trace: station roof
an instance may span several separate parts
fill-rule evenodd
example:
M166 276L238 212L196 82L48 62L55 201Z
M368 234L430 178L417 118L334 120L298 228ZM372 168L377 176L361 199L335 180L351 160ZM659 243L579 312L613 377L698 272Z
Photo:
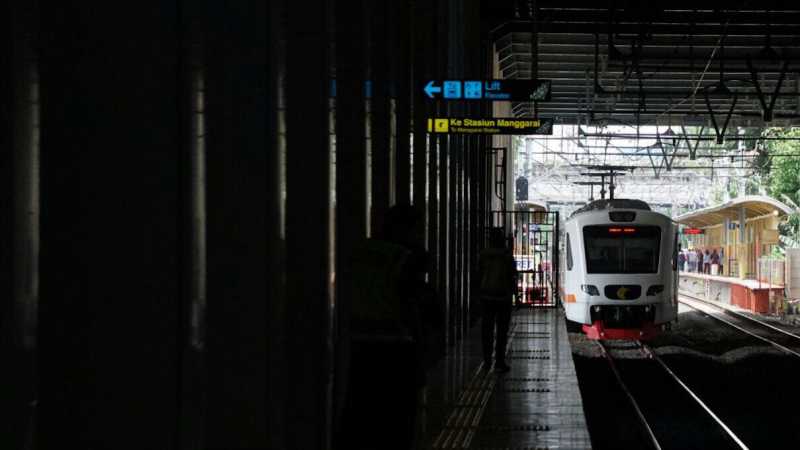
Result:
M729 201L719 205L713 206L690 212L677 216L674 220L679 223L690 226L701 228L722 224L726 218L738 221L739 217L739 209L744 208L746 218L750 218L762 216L770 214L786 215L792 212L791 207L779 201L767 196L744 196Z
M800 58L800 3L771 0L736 2L716 0L659 0L648 2L616 2L612 0L541 0L536 2L507 1L487 2L495 16L506 16L492 31L502 78L552 79L552 100L534 105L529 102L514 103L513 110L516 115L527 118L535 111L560 123L583 123L584 118L601 123L680 123L685 116L687 125L702 123L710 127L710 108L721 125L728 110L732 110L731 126L759 126L762 122L762 100L768 103L775 92L774 118L784 125L800 123L794 87L798 75L797 62Z

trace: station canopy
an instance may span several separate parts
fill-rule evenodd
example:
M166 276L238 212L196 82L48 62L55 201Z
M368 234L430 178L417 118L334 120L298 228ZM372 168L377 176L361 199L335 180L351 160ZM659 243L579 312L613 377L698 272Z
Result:
M552 100L548 102L521 102L513 104L513 112L520 117L553 117L557 123L619 123L654 124L679 123L708 125L712 114L721 132L730 110L729 129L768 122L776 126L800 125L797 87L800 82L797 62L800 57L800 2L768 0L754 1L673 0L669 1L555 0L501 0L484 3L483 17L494 25L491 31L500 78L552 80Z
M700 228L722 224L727 219L738 221L740 209L744 209L746 219L774 214L779 215L787 215L792 212L792 208L785 204L770 197L764 196L744 196L732 200L719 205L705 208L680 215L674 219L676 222L696 228Z
M529 179L529 199L546 199L554 205L579 206L590 198L599 198L599 186L586 186L586 165L629 165L633 170L615 181L618 196L642 199L661 212L673 215L688 209L701 209L742 192L765 194L760 178L753 176L753 167L771 151L771 141L800 139L769 134L771 129L800 127L800 1L688 0L617 1L613 0L498 0L481 2L481 18L493 46L495 77L505 79L535 79L552 81L550 101L511 102L513 116L553 118L553 135L530 137L522 148L516 175Z

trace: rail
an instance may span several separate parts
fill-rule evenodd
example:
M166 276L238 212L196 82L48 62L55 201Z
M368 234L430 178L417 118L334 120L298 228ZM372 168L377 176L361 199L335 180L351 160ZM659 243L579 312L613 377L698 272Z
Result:
M748 448L718 416L700 399L698 395L689 388L667 365L649 346L639 341L637 341L643 350L647 353L650 358L658 363L670 376L676 382L705 410L736 443L742 450L748 450Z
M714 307L724 311L732 315L755 323L762 326L781 333L793 338L800 340L800 335L795 334L768 323L764 322L746 314L737 311L693 296L685 294L680 294L680 296L688 298L694 301Z
M661 450L662 448L642 411L634 397L623 380L615 364L613 359L601 341L597 340L596 342L609 365L620 387L633 407L639 421L646 433L654 449Z
M635 341L635 344L648 359L654 361L682 390L686 392L703 411L708 416L720 427L724 434L720 433L720 436L726 436L732 440L740 450L749 450L744 443L711 409L684 381L680 379L658 355L648 346L640 341ZM658 439L640 406L630 389L625 383L610 352L602 341L595 341L600 348L601 352L607 361L618 383L628 400L632 404L638 420L642 426L653 448L662 449L662 444Z
M784 352L795 356L800 357L800 353L772 340L725 319L715 314L710 313L707 308L712 308L719 312L730 313L740 318L777 332L790 336L795 339L800 343L800 336L791 333L774 326L745 315L737 313L731 310L714 304L681 294L680 302L689 307L702 312L714 319L740 331L764 342Z

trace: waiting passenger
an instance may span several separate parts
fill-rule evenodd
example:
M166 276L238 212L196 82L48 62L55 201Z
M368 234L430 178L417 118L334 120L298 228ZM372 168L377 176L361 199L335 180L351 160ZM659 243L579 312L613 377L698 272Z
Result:
M505 361L505 350L512 309L512 299L516 292L516 279L517 275L516 266L511 250L506 246L502 228L496 228L491 230L490 239L490 248L485 249L480 252L478 265L479 295L483 312L482 323L482 341L484 361L484 367L488 370L492 364L493 334L496 326L496 339L494 343L495 361L495 370L502 373L511 370Z
M718 275L719 273L719 267L720 259L716 249L713 249L712 254L711 252L710 259L711 265L712 267L716 265L717 273Z
M697 255L695 251L693 250L688 250L687 253L688 264L689 266L688 270L692 272L696 272L697 268Z
M696 271L697 273L701 273L703 272L703 268L704 260L703 261L704 256L702 250L698 248L696 251L697 264Z
M707 248L704 252L703 257L703 273L708 274L710 274L711 258L708 250Z

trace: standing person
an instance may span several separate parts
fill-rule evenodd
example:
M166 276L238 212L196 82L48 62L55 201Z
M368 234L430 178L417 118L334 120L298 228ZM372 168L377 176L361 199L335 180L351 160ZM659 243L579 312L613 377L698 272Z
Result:
M490 248L480 251L478 264L479 294L483 312L482 323L482 343L484 359L484 367L488 370L492 362L493 334L496 326L497 339L494 343L495 359L495 371L502 373L507 372L511 369L505 361L505 350L512 309L512 298L516 289L516 265L510 250L506 245L502 228L491 229L490 238Z
M710 255L708 250L707 248L704 252L703 257L703 273L708 274L710 274L710 270L711 260Z
M723 268L724 262L724 247L720 247L719 256L719 274L722 275L724 274L724 266Z
M375 238L366 240L351 250L352 255L337 275L337 281L348 300L349 312L346 317L349 336L342 337L342 345L348 345L338 378L347 381L337 386L336 399L342 405L334 436L334 449L370 450L375 448L375 442L382 442L381 449L406 450L412 448L415 436L417 402L426 383L426 356L431 345L430 331L440 326L441 319L425 281L429 257L423 246L424 224L422 213L414 206L396 205L388 211L382 228L377 231Z
M686 261L686 255L684 251L680 251L678 255L678 267L679 271L684 271L684 265Z
M687 252L688 266L689 264L688 270L692 272L696 271L697 260L697 256L694 250L690 248Z
M717 267L717 273L715 274L719 274L719 261L720 263L719 255L716 248L714 248L710 256L711 266L713 267L715 264Z
M699 247L696 251L697 263L696 273L702 273L703 271L703 253L702 251Z

